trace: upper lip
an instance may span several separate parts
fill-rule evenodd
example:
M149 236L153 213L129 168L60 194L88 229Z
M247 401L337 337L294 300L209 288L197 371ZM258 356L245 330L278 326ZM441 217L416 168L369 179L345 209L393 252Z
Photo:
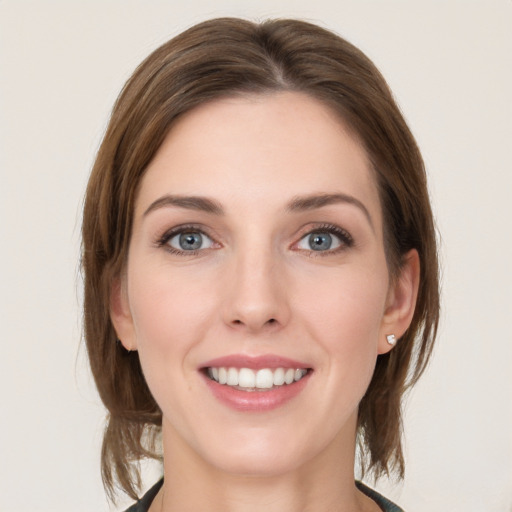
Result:
M286 368L307 369L311 367L308 364L303 362L273 354L267 354L258 356L254 356L243 354L233 354L210 360L201 365L200 368L219 367L247 368L255 370L266 368L272 369L279 368Z

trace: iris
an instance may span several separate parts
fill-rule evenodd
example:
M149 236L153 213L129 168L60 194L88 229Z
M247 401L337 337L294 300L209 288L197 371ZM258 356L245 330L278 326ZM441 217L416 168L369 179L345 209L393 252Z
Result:
M328 233L313 233L309 235L308 241L310 246L312 250L316 251L320 251L329 250L332 244L332 236Z
M186 251L189 250L196 250L201 248L203 242L203 238L201 234L196 232L192 233L183 233L179 235L179 242L180 248Z

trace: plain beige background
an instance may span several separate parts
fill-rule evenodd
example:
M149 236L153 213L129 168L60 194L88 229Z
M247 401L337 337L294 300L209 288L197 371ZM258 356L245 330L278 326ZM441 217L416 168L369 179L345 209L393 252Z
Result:
M301 17L335 30L369 54L387 78L424 153L442 242L444 312L438 347L428 373L409 398L406 421L407 474L404 484L380 482L378 487L410 512L512 512L512 157L512 2L508 0L455 1L373 0L147 1L109 0L83 1L0 0L0 270L1 274L0 373L0 509L5 512L108 511L99 476L99 450L104 413L90 379L80 341L80 282L78 273L80 210L86 180L114 99L134 67L154 48L189 25L214 16L231 15L260 19L272 16Z

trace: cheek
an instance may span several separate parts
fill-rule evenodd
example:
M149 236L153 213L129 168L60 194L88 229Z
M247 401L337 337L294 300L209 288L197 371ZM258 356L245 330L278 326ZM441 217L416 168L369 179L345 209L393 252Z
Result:
M340 272L338 276L325 281L323 286L315 289L323 289L323 293L317 293L307 299L303 296L302 307L308 331L329 356L331 366L336 366L338 372L356 379L360 376L362 381L369 381L373 371L378 352L378 338L385 308L387 292L387 272L384 267L384 271L368 272Z
M155 399L166 416L177 418L187 418L186 404L193 400L193 390L196 383L190 380L190 376L196 373L189 354L203 340L211 322L212 299L207 288L201 279L194 279L189 276L164 266L136 265L128 277L130 304L138 352L144 376ZM142 268L144 272L137 272Z
M211 286L206 287L205 281L196 276L191 276L186 273L177 272L167 268L139 265L138 268L145 268L144 272L133 272L129 277L129 289L130 305L139 352L142 359L146 356L159 357L166 354L174 355L188 351L194 344L200 340L208 324L212 301Z
M301 293L304 309L311 312L310 318L319 318L319 327L323 326L328 333L335 334L347 342L359 338L365 333L375 332L381 324L385 308L388 286L387 272L377 269L369 271L363 267L354 271L346 271L342 269L334 275L329 275L324 278L305 286L316 293L307 293L307 289Z

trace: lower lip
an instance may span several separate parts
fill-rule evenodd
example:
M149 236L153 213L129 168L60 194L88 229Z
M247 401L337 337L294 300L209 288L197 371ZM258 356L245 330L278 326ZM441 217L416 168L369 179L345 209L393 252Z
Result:
M305 388L310 377L311 373L309 372L301 379L291 384L282 386L267 390L257 391L243 391L230 386L221 384L205 376L206 383L212 393L219 401L233 409L241 411L263 412L272 410L280 407L294 398Z

